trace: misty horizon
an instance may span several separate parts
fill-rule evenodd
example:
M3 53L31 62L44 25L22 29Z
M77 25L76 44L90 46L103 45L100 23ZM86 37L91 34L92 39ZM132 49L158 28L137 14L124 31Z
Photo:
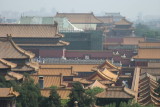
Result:
M1 0L0 7L0 13L2 16L8 12L8 15L15 17L23 16L53 16L57 13L55 12L66 13L88 13L92 12L96 15L99 16L104 15L105 12L110 13L121 13L121 15L133 20L137 19L137 17L148 16L160 17L160 11L159 13L160 7L160 0L139 0L141 1L135 0L129 0L131 1L126 0L122 0L118 1L114 0L102 0L96 1L98 0L93 1L89 0L87 1L83 0L79 1L69 0L68 1L64 0L55 1L51 0L42 1L38 0L30 1L32 0L16 0L12 1L6 0Z

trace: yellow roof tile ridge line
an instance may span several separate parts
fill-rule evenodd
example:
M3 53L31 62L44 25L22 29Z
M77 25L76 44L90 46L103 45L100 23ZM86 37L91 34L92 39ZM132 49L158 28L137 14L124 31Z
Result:
M110 65L108 66L110 66L116 69L121 69L121 67L118 67L111 63L107 60L106 59L106 63Z
M99 70L98 68L97 73L99 74L103 77L112 81L116 82L117 81L117 77L116 79L108 76L104 74L100 71ZM103 69L106 70L106 69L107 68ZM107 69L107 71L108 71L108 70ZM109 70L109 72L110 72L110 71ZM112 72L111 71L111 73L112 73ZM114 73L114 75L115 75L115 74Z
M126 87L124 87L124 91L133 96L137 95L136 94L136 92Z
M102 23L104 23L104 22L98 19L93 13L94 12L91 12L92 16L97 20Z
M8 39L9 41L16 50L25 55L29 57L29 58L33 58L35 55L35 54L24 50L14 43L12 39L10 37L12 36L8 37L11 39Z
M106 70L113 75L117 77L115 78L111 78L117 80L118 79L118 75L117 75L110 71L106 68L102 71L102 73L105 69ZM105 74L104 73L104 75L105 75Z
M35 69L35 70L38 70L40 68L39 65L36 66L36 65L33 65L34 62L26 63L26 66L30 67L31 68ZM35 62L36 63L36 62Z
M18 65L17 64L7 61L1 58L0 57L0 62L1 62L9 67L14 68Z

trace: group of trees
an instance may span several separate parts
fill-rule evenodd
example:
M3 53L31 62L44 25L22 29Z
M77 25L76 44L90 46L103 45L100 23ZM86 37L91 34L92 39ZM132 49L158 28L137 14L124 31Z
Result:
M32 80L28 74L25 74L25 79L22 83L14 80L6 81L5 77L0 75L0 87L3 88L8 88L13 87L15 92L16 91L19 92L20 95L17 97L16 102L16 106L19 107L61 107L60 96L58 95L56 87L52 87L50 92L50 96L48 98L41 96L40 89L38 84L34 84L33 78Z
M99 93L104 91L104 89L96 87L97 88L89 89L85 90L82 85L78 82L74 83L73 86L72 90L69 96L71 98L68 100L62 100L57 92L57 88L55 87L51 87L50 95L48 98L41 96L39 85L35 85L33 80L28 76L30 75L25 75L25 79L22 84L16 81L6 81L4 77L2 76L0 76L0 87L13 87L15 91L19 92L20 94L17 98L17 107L75 107L76 104L79 107L94 107L96 103L96 99L95 95ZM121 102L119 107L143 107L136 103L131 102L127 103L125 102ZM116 103L111 104L103 107L116 107ZM150 106L144 106L147 107L155 107L152 105L148 105Z
M74 107L75 103L77 103L78 107L89 107L94 106L96 102L96 98L95 95L103 91L103 89L101 88L95 87L97 88L89 89L85 90L82 85L78 82L77 82L73 84L72 93L69 95L70 99L68 103L68 107Z
M138 36L143 37L156 38L160 38L160 30L154 29L149 28L147 25L141 24L137 24L135 27L135 34Z

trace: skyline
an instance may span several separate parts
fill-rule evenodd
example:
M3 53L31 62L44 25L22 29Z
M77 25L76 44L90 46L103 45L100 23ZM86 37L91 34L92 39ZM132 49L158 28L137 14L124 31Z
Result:
M67 0L57 0L59 1L53 0L47 0L43 1L37 0L32 1L30 0L16 0L12 1L8 0L0 0L0 13L4 12L5 11L9 11L18 12L22 14L23 13L31 11L42 11L47 13L50 15L52 15L53 11L60 12L70 12L85 13L92 12L97 15L102 15L106 12L120 12L122 16L126 16L128 18L132 19L136 19L138 15L146 16L147 15L160 16L160 11L159 13L160 8L159 3L160 5L160 0L118 0L120 1L114 0L94 0L96 1L86 0L88 1L83 0L79 1L71 0L65 1Z

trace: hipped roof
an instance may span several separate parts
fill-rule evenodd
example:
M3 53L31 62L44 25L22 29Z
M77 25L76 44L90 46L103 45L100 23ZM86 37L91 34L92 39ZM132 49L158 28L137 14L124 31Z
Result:
M97 67L99 69L105 68L110 69L115 69L120 70L121 68L122 67L118 67L113 64L107 60L105 62Z
M16 45L13 41L11 37L12 36L7 36L9 37L1 38L0 39L0 50L1 50L0 54L0 58L9 59L19 59L32 58L36 55L32 53L24 50Z
M137 45L141 48L160 48L160 42L141 42Z
M111 86L113 87L109 87L104 91L96 95L96 97L101 98L118 98L116 99L121 98L127 99L125 98L131 99L135 97L134 92L131 90L127 88L127 92L126 89L126 87L120 86Z
M63 37L63 35L62 34L58 34L57 23L55 24L45 24L47 25L39 24L0 24L0 37L5 37L5 35L10 34L11 34L13 38L54 38Z
M109 69L103 68L105 69L99 70L99 69L92 75L88 78L88 80L92 80L92 78L93 78L97 75L101 77L103 80L107 80L115 82L118 80L118 75L115 74L108 70Z
M115 25L131 25L133 24L124 18L123 17L120 21L116 22L115 21Z
M57 92L61 98L62 99L69 99L69 94L71 93L71 89L57 89ZM50 95L50 93L51 89L41 89L41 92L42 96L47 97L51 96Z
M103 22L96 18L93 13L57 13L55 17L66 17L71 23L75 24L78 23L76 24L81 23L81 24L88 23L94 23L92 24L97 23L103 23Z
M87 88L91 88L91 89L96 87L103 88L104 89L108 87L106 86L97 80L96 79L93 83L86 87Z
M138 55L137 55L132 58L139 59L160 59L160 48L139 48L138 51Z

